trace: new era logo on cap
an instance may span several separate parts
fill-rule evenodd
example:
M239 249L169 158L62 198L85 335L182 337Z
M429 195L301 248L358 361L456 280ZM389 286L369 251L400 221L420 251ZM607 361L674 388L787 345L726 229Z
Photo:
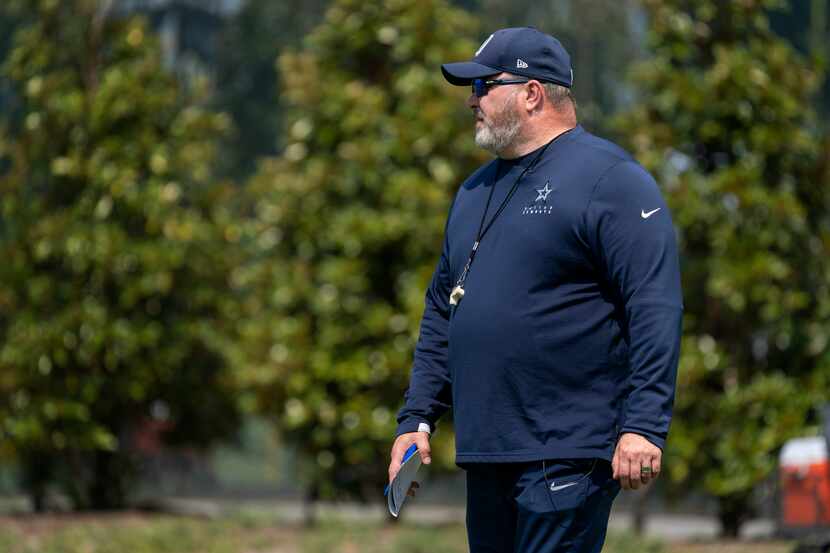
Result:
M518 27L498 30L489 36L479 47L471 61L442 64L442 71L446 79L453 85L468 86L475 79L488 77L504 72L542 81L555 83L570 88L573 83L570 56L558 40L532 27Z

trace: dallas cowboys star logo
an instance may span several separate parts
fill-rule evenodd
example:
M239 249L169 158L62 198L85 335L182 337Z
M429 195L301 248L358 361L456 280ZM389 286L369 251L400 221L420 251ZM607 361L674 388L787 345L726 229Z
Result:
M536 189L538 196L534 201L537 202L541 200L546 202L548 196L554 189L549 187L551 182L547 181L543 189Z

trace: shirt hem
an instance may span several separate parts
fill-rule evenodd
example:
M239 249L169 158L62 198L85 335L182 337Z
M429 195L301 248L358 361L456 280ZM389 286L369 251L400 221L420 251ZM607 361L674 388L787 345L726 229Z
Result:
M587 448L577 448L561 447L542 448L534 450L528 450L508 452L457 452L455 462L460 467L465 463L509 463L536 461L547 459L586 458L599 458L609 461L613 460L613 446L602 448L597 447Z

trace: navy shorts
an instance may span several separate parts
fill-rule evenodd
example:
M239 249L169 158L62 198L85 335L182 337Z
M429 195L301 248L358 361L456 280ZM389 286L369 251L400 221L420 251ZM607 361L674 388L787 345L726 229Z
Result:
M557 459L553 460L516 463L467 463L461 466L467 473L467 505L466 518L470 553L600 553L604 542L611 506L620 489L619 481L613 479L611 463L603 459Z

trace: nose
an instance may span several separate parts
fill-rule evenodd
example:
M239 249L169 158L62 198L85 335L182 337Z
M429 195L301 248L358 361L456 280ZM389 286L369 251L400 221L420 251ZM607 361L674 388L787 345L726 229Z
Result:
M478 107L479 103L479 99L475 94L471 92L467 99L466 104L472 109L474 109Z

